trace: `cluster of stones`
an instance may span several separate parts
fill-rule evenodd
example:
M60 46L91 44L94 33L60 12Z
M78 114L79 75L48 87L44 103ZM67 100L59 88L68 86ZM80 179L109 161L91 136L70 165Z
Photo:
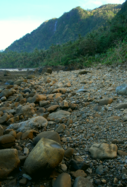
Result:
M123 76L123 70L118 67L113 68L100 66L96 68L86 69L81 71L77 70L69 72L62 71L58 72L52 72L50 68L48 72L37 76L19 77L19 79L8 85L0 89L0 182L0 186L19 186L58 187L72 187L115 186L124 186L127 182L127 136L126 131L127 109L127 88L126 84L122 84L126 79L126 72Z

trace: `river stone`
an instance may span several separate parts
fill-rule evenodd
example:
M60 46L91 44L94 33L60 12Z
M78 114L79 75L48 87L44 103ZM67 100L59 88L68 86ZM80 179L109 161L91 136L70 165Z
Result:
M16 92L13 88L9 89L4 89L0 94L0 98L4 96L7 98L12 95Z
M60 144L55 141L49 139L43 138L36 144L36 145L30 153L25 161L24 165L24 169L30 176L34 177L38 177L40 175L41 177L49 172L54 168L62 161L64 154L64 150L61 146Z
M0 118L0 124L1 124L7 121L9 117L10 116L6 113L1 117Z
M16 168L17 168L20 162L19 158L18 157L18 151L15 149L4 149L0 150L0 179L4 179L5 178Z
M60 143L60 137L58 133L54 131L55 132L49 131L45 131L40 133L34 138L33 143L35 146L41 138L45 138L53 140L59 143Z
M44 95L35 94L33 97L29 97L27 100L27 102L32 103L39 102L45 100L46 100L47 97Z
M29 139L33 139L34 135L35 133L35 135L38 134L38 131L36 131L32 129L30 130L29 130L23 133L22 136L22 140L29 138Z
M40 107L46 106L47 105L51 103L48 101L40 101L39 103Z
M51 113L50 115L49 113L48 120L53 121L60 121L64 119L68 119L70 115L70 112L68 112L63 110L59 110L59 111Z
M89 152L90 152L92 157L98 159L110 158L114 158L117 157L117 146L115 144L111 144L103 143L101 144L97 143L95 144L94 144L90 147Z
M82 170L79 170L71 172L71 175L76 178L76 177L83 176L81 177L86 177L88 175Z
M64 109L65 108L69 108L69 103L65 100L60 103L60 107Z
M67 173L63 173L59 175L56 179L53 185L53 187L71 187L71 176Z
M101 105L105 105L110 104L114 101L113 100L112 98L106 98L108 99L104 99L100 100L98 104Z
M35 115L35 111L33 105L29 104L23 106L22 105L18 106L16 110L17 115L26 115L31 117L31 115L32 117L34 113Z
M123 156L127 156L127 152L121 151L123 150L118 150L118 155Z
M117 94L123 95L127 95L127 85L125 84L121 84L123 85L118 86L116 89Z
M60 105L53 105L48 108L47 109L48 112L52 112L56 110L59 106Z
M127 103L121 103L119 104L114 108L118 109L127 108Z
M74 149L73 148L69 148L65 151L64 155L66 158L70 158L73 154L74 153Z
M0 148L8 148L14 145L15 143L15 137L9 134L5 135L0 136Z
M80 176L75 179L73 187L95 187L93 185L88 179L81 176Z
M38 117L34 117L26 121L24 121L19 123L15 123L8 126L7 129L13 129L19 132L24 132L28 130L35 129L41 128L46 127L48 123L46 119L45 118L41 116L36 116Z
M56 130L55 128L55 131L59 133L64 132L64 131L66 127L64 124L59 124Z
M14 136L16 139L16 131L15 131L12 129L6 129L4 132L4 134L8 134Z

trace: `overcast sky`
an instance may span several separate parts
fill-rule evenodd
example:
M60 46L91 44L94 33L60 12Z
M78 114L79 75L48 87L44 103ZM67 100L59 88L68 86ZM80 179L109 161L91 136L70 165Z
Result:
M105 4L111 3L114 4L121 4L126 1L124 0L88 0L66 0L62 1L58 0L2 0L0 4L0 50L5 48L7 47L16 40L20 38L26 34L29 33L35 29L41 24L45 21L54 18L59 18L64 12L68 12L69 11L73 8L80 6L85 9L93 9Z

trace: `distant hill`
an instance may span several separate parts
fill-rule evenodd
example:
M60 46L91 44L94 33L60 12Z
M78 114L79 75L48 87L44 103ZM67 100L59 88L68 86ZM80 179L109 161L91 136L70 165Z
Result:
M56 18L46 21L40 25L37 29L33 31L29 34L26 34L25 36L11 44L5 51L5 52L9 51L24 52L31 52L35 50L33 49L48 49L53 43L53 45L57 44L61 44L65 43L69 41L74 41L80 36L84 36L88 33L101 27L105 27L109 22L118 12L121 8L121 5L115 4L107 4L93 10L89 11L90 10L87 11L81 8L82 7L77 7L68 12L63 14L60 18Z

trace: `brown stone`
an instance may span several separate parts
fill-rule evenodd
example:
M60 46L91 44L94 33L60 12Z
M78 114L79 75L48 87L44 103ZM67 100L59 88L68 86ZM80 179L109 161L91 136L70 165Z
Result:
M16 131L12 129L6 129L4 133L5 134L9 134L15 137L16 139Z
M41 107L46 106L47 105L51 103L48 101L40 101L39 104Z
M15 143L15 137L9 134L5 135L0 136L0 148L8 148L14 145Z
M26 102L33 103L41 101L46 100L48 98L44 95L41 95L37 94L32 97L30 97L26 100L28 101Z
M22 134L22 140L29 138L29 139L33 139L34 135L34 134L38 134L38 132L34 130L29 130L27 131Z
M0 150L0 179L3 179L7 177L13 170L17 168L20 162L20 161L18 157L18 151L15 149L2 149L4 150Z
M71 175L76 178L76 177L83 176L81 177L86 177L88 175L82 170L76 170L78 171L71 172Z
M40 133L34 138L33 143L35 146L41 138L45 138L53 140L59 143L62 143L60 141L60 137L58 133L54 131L55 132L49 131L45 131Z
M72 154L73 156L74 150L73 148L69 148L65 151L64 155L65 157L70 158L71 158Z
M57 98L61 97L62 94L60 93L56 93L55 96L55 98Z
M100 105L104 105L111 104L113 101L113 99L111 98L107 99L104 99L100 100L98 104Z
M54 94L48 94L47 97L48 100L53 100L53 98Z
M53 187L71 187L71 178L69 174L67 173L63 173L59 175L55 181L53 185Z
M123 156L127 156L127 152L121 151L123 150L118 150L118 155Z
M22 132L18 132L16 136L16 139L20 139L22 135Z
M56 110L59 106L60 105L53 105L48 108L47 109L48 112L52 112Z

